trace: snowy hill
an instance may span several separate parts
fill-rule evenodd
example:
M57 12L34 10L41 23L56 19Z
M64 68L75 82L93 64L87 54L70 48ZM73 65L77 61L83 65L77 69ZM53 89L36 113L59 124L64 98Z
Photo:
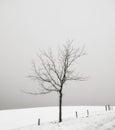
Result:
M107 112L106 114L102 115L98 115L86 118L72 119L65 120L61 123L57 123L55 122L43 124L41 126L33 125L25 127L23 127L19 129L14 129L17 130L115 130L115 113L111 112Z
M103 130L114 130L115 128L115 107L110 111L105 111L105 107L103 106L72 106L66 107L68 106L64 107L63 108L63 121L62 123L58 123L58 107L46 107L36 108L22 109L12 110L0 111L0 130L43 130L98 130L96 129ZM38 119L40 119L41 126L38 126ZM76 117L76 113L77 111L77 116L79 117ZM87 114L89 113L89 117ZM88 113L87 112L88 109Z

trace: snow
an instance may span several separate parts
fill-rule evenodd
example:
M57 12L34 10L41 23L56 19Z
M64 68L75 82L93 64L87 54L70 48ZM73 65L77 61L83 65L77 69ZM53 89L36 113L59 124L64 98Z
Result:
M109 111L105 111L105 107L103 106L67 106L63 107L63 121L62 123L58 123L58 107L48 107L30 108L26 109L2 110L0 112L0 130L43 130L98 130L96 129L103 130L115 130L115 107L113 107L113 110ZM41 125L39 126L37 125L39 117ZM87 118L87 109L89 111L89 115ZM76 118L76 111L78 114L78 118Z

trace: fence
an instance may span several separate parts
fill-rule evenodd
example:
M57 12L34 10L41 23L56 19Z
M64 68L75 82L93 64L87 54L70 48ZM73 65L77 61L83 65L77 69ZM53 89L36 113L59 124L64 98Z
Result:
M81 111L77 111L75 112L76 118L81 118L87 117L91 116L89 117L94 116L105 114L107 111L112 111L113 110L113 106L107 105L105 105L102 110L97 110L99 109L95 110L97 109L93 110L88 109Z

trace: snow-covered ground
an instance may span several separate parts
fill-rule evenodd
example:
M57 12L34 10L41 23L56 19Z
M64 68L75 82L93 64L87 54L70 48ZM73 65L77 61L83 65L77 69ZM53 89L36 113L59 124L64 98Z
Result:
M58 107L45 107L33 108L23 109L5 110L3 111L2 109L0 112L0 130L12 130L10 129L17 130L98 130L96 129L103 130L115 130L115 107L113 107L113 110L109 111L105 111L105 107L103 106L68 106L63 107L63 122L59 124L58 122L57 124L58 118ZM41 125L39 126L37 125L39 117ZM89 117L87 117L87 109L89 112ZM76 111L78 115L78 118L76 118Z

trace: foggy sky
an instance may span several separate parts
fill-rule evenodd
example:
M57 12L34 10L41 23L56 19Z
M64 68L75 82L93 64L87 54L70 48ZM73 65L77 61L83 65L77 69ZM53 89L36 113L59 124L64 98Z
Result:
M38 85L34 82L27 78L28 75L31 71L31 62L35 57L39 49L46 49L50 47L55 50L59 46L66 42L67 39L74 40L75 45L79 44L86 46L86 50L88 54L79 60L78 69L79 72L89 75L90 77L88 81L80 82L74 82L67 84L64 89L63 105L99 105L110 104L115 105L115 56L115 0L0 0L0 109L22 108L26 107L30 107L58 105L58 95L54 93L48 95L36 96L24 94L19 90L22 89L31 90Z

